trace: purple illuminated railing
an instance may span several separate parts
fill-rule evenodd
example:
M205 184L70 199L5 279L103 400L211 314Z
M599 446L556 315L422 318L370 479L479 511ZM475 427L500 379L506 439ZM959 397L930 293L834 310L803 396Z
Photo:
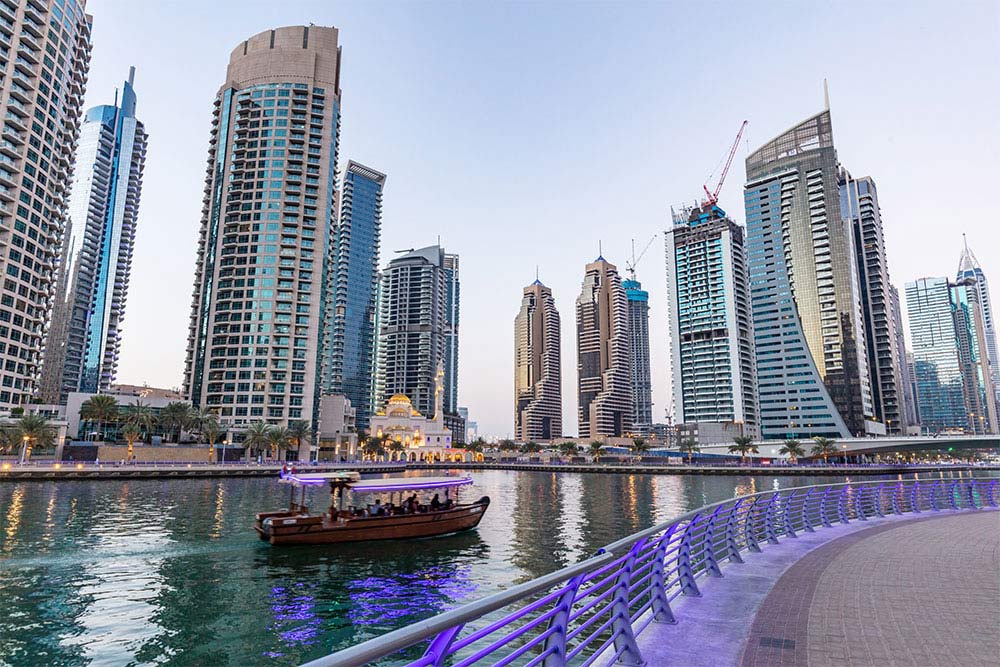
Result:
M1000 478L964 479L885 481L811 486L763 492L714 503L606 546L590 559L309 663L303 667L349 667L365 665L428 640L423 656L405 667L469 667L473 665L532 667L603 664L640 665L644 663L635 638L652 623L677 623L671 604L681 595L700 595L698 580L705 576L720 576L723 563L740 563L767 545L821 528L852 521L866 521L891 515L998 507Z

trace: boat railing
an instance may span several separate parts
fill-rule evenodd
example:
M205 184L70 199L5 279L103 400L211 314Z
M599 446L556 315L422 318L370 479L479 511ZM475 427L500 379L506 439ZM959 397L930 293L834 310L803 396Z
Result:
M700 508L607 545L586 560L308 663L304 667L353 667L394 656L393 663L414 667L467 667L480 664L552 667L618 663L628 665L644 665L636 639L650 624L683 622L683 617L673 611L679 596L700 595L699 580L707 576L720 576L725 564L745 562L763 549L804 532L812 532L855 521L871 521L895 515L996 508L1000 499L1000 478L961 478L957 479L879 481L820 485L767 491L729 499ZM428 642L422 652L417 645Z

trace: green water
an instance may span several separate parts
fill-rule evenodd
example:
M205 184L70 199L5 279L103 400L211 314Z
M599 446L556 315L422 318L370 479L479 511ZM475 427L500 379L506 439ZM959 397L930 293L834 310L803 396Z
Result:
M258 540L252 526L254 513L283 506L285 497L273 479L233 479L0 483L0 665L296 665L576 561L614 540L697 507L742 493L844 480L831 478L620 475L486 471L471 473L476 483L463 497L490 496L493 501L478 531L423 541L320 547L272 547ZM314 506L327 502L318 494Z

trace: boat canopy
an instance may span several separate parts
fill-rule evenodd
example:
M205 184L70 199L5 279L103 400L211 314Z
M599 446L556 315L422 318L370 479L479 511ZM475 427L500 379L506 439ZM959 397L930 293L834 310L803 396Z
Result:
M338 472L289 474L281 478L282 483L291 484L297 487L322 485L328 483L339 483L355 493L374 493L446 488L461 486L474 483L470 477L448 476L400 477L360 480L360 473L343 471Z
M352 471L339 471L337 472L305 473L287 474L282 476L279 481L282 483L291 484L295 486L307 486L320 485L330 482L353 483L360 480L360 473Z

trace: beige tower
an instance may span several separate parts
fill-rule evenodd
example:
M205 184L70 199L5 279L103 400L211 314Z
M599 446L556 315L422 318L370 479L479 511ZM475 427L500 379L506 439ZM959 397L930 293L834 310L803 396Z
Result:
M561 344L560 320L550 288L537 281L524 288L520 311L515 319L515 376L514 380L515 400L515 438L523 442L538 440L550 440L562 437L561 366L560 348Z
M328 344L332 288L331 241L338 195L335 190L340 112L340 50L335 27L297 26L265 31L238 45L232 52L225 81L215 102L184 379L185 393L195 405L216 410L222 421L237 429L257 420L282 425L300 419L316 425L322 345Z

